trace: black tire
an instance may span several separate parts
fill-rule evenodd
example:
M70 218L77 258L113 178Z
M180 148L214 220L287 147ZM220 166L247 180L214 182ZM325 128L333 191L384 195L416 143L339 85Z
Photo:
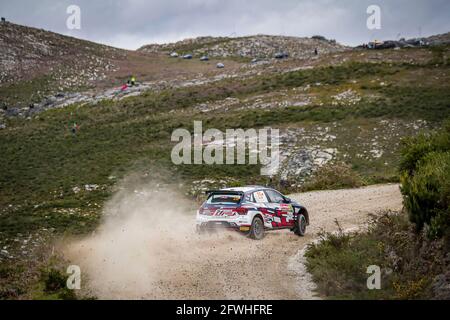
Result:
M305 236L306 232L307 221L305 215L303 214L299 214L297 219L296 224L295 233L300 236Z
M258 216L253 219L251 227L249 234L250 238L254 239L255 240L260 240L264 238L264 233L265 235L264 229L264 225L263 220L259 217Z

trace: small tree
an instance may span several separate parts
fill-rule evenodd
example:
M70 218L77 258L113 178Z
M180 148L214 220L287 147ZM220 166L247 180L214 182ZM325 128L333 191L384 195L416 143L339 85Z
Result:
M404 204L409 214L411 222L415 223L417 231L422 230L426 224L429 228L428 235L433 238L441 237L449 233L450 221L450 122L447 122L442 130L431 135L420 135L414 138L407 139L403 142L402 157L400 167L401 175L402 193L404 197Z

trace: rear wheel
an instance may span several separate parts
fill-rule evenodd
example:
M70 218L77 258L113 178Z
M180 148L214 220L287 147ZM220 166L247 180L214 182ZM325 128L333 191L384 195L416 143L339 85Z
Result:
M305 236L306 232L307 221L305 215L301 214L299 214L298 217L296 224L295 233L300 236Z
M253 220L249 235L252 239L259 240L261 240L264 236L264 225L263 220L259 217L255 217Z

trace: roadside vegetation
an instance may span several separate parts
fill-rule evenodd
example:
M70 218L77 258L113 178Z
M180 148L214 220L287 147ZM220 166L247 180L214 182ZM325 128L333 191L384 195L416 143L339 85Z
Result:
M335 234L327 233L321 235L321 241L309 246L306 254L308 271L312 273L314 281L318 284L318 292L328 298L339 299L450 299L449 283L450 255L450 178L450 120L442 129L432 134L425 134L404 140L401 155L401 187L404 198L405 212L390 212L372 220L366 232L347 233L342 230ZM382 269L381 290L368 290L366 269L372 265L377 265Z
M361 187L367 184L364 180L358 173L354 171L350 165L343 163L331 165L326 165L320 168L312 174L311 178L302 186L302 191L327 190L341 189L350 188L356 188Z
M431 135L422 134L414 138L409 138L404 141L404 146L402 152L402 159L400 168L401 172L402 192L405 199L404 201L405 207L409 214L410 220L415 224L417 231L425 230L429 238L435 239L444 237L450 244L450 121L447 121L442 131Z

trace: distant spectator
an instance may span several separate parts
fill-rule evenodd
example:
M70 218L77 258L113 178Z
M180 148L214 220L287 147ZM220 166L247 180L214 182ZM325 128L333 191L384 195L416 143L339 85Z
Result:
M135 76L131 75L129 79L127 81L128 86L135 86L136 82L136 80Z
M71 130L74 135L76 135L79 130L80 126L76 123L74 123Z

